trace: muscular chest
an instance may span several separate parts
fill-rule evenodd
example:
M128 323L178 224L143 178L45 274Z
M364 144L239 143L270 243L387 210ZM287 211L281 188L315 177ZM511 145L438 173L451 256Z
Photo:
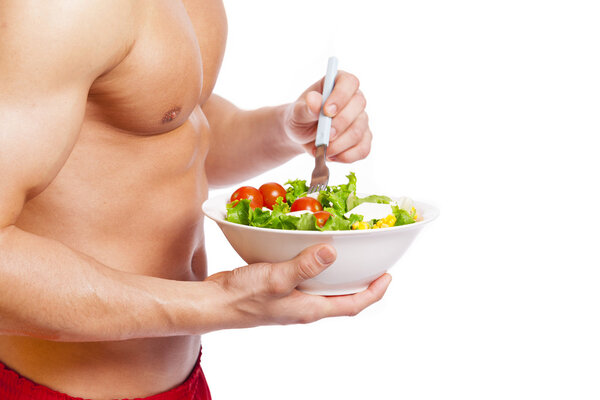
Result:
M147 0L139 3L140 8L133 24L133 39L123 60L115 67L97 79L89 91L87 117L104 122L120 130L141 135L151 135L171 131L185 122L194 108L208 97L215 83L224 48L224 41L214 37L214 27L207 22L225 29L225 14L215 15L209 6L201 7L202 0L187 7L180 1Z

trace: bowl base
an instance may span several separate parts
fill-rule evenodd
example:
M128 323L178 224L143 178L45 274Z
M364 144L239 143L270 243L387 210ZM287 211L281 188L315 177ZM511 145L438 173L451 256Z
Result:
M307 289L301 287L297 287L301 292L314 295L331 296L337 296L354 294L362 291L368 288L369 285L360 286L351 288L339 289Z

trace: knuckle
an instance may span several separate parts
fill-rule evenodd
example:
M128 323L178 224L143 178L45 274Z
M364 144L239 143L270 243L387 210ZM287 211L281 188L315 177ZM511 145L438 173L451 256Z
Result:
M264 270L264 282L266 282L266 291L271 294L278 295L286 294L289 290L289 285L282 273L276 268L271 264L266 264Z
M348 316L352 317L357 315L362 311L363 307L362 307L358 304L356 302L352 304L352 306L348 309L347 316Z
M306 310L299 316L298 321L299 324L308 324L316 321L320 319L318 313L313 309L310 309Z
M362 92L360 91L358 91L355 96L357 97L357 100L359 105L361 109L365 109L367 104L367 102L366 98Z
M267 285L268 291L269 293L277 296L286 294L289 290L289 285L282 279L278 277L274 277L270 279L269 280Z
M355 91L357 90L360 85L360 82L358 78L354 75L349 73L348 75L348 79L351 85L354 87Z
M337 130L343 131L345 128L349 126L352 121L350 121L348 117L342 113L343 114L339 114L335 117L334 118L333 122L336 129Z
M364 110L359 116L359 117L364 125L365 123L365 126L368 126L369 121L369 117L367 113Z
M354 308L352 308L346 311L345 316L352 317L356 316L361 311Z
M300 279L305 280L310 278L316 275L317 269L312 261L305 257L301 257L297 262L296 269L297 267L297 274Z
M348 133L354 142L358 142L362 139L364 132L364 130L360 123L355 123L348 129Z
M370 151L370 142L368 145L362 146L357 149L358 155L359 158L362 159L366 158L369 155Z

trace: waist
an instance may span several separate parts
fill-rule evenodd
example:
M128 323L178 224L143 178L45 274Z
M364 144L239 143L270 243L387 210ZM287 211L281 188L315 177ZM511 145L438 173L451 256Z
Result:
M64 394L76 398L97 399L142 398L166 392L185 384L192 377L197 380L202 373L199 366L200 338L196 336L149 339L139 339L119 342L73 343L51 342L32 338L0 336L0 360L5 364L0 366L0 398L15 400L27 399L31 397L13 397L35 389L36 395L30 398L50 400L67 400ZM179 397L149 397L153 400L179 399ZM36 397L38 393L42 393L50 397ZM187 400L196 397L180 397Z

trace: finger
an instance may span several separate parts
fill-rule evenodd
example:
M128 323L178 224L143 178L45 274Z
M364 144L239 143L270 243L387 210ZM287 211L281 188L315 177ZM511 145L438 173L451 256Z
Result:
M386 273L371 283L367 289L361 292L351 295L324 297L325 303L322 317L345 316L352 316L356 315L363 310L381 299L385 293L391 281L391 275Z
M330 159L362 143L366 138L369 139L369 147L370 145L370 138L368 134L369 130L368 119L366 112L362 112L352 123L347 129L338 133L330 143L327 149L327 154Z
M359 89L352 97L348 103L332 120L332 131L330 137L330 141L334 140L338 135L338 134L346 131L351 125L362 113L365 109L366 105L366 99L361 91Z
M369 155L371 148L372 133L368 130L363 138L362 142L351 148L330 158L331 161L339 162L344 163L350 163L364 159Z
M291 291L301 282L316 276L324 270L334 262L336 258L336 253L334 248L329 245L315 245L304 250L297 256L293 259L285 262L272 264L270 284L272 291L278 293L285 293Z
M328 116L333 117L348 104L350 100L357 91L359 87L359 81L357 77L344 71L339 71L335 81L335 85L330 95L324 105L324 114Z

